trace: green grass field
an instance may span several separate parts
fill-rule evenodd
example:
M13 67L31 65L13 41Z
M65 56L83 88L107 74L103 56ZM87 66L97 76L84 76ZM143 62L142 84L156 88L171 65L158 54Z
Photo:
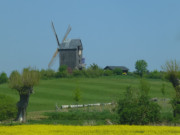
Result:
M81 99L80 104L91 103L103 103L116 101L118 98L122 97L126 87L130 85L136 88L140 87L139 86L139 79L137 78L126 76L114 76L110 77L90 78L66 78L47 80L41 80L39 85L35 87L34 86L35 93L31 95L29 104L28 109L29 112L36 111L44 111L53 110L55 109L55 105L57 102L58 106L65 104L75 104L75 101L73 99L74 94L74 90L79 87L80 89L81 95ZM159 99L159 103L162 107L162 111L164 112L168 112L171 110L170 105L167 101L162 101L163 98L169 99L173 96L174 92L173 88L169 82L165 82L161 80L153 79L148 79L149 84L150 83L151 87L150 96L151 98L156 97ZM0 93L7 95L8 95L14 98L18 101L19 97L18 93L14 90L8 88L8 84L4 84L0 85ZM162 83L165 83L165 89L166 93L164 98L162 94L161 89Z

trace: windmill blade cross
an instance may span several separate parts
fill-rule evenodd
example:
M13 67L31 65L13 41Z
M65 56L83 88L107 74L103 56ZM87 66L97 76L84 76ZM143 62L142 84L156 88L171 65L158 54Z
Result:
M62 43L65 41L68 35L71 30L71 26L69 25L65 35L62 41Z
M52 58L48 65L48 68L50 68L58 53L58 49L57 49Z
M53 22L52 23L52 28L56 38L58 46L60 46L59 40L57 35L55 29Z

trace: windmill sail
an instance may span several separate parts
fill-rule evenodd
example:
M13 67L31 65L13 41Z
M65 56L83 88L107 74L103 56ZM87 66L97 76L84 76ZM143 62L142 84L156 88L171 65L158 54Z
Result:
M53 22L52 23L52 28L55 35L58 46L60 46L59 40L55 30Z
M48 68L50 68L55 60L56 57L59 52L60 46L61 44L60 43L57 35L55 29L53 22L52 23L52 27L54 34L56 38L57 43L59 48L58 47L54 54L51 60L48 65ZM64 37L62 40L62 43L65 41L68 35L71 30L71 29L70 25L69 25Z
M50 68L54 61L58 53L58 47L52 58L48 65L48 68Z
M68 35L71 30L71 29L70 25L69 25L65 35L63 39L62 38L62 43L65 41Z

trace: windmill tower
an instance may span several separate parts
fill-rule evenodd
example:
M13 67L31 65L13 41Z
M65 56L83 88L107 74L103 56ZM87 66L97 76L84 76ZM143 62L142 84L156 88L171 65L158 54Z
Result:
M59 60L60 66L65 65L69 68L74 69L82 69L84 66L84 59L82 58L82 54L83 48L82 43L80 39L70 39L66 40L66 39L68 35L71 30L71 27L69 26L61 43L60 43L57 35L55 30L53 22L52 23L52 28L55 35L58 46L58 47L53 56L48 66L50 68L57 55L59 54Z

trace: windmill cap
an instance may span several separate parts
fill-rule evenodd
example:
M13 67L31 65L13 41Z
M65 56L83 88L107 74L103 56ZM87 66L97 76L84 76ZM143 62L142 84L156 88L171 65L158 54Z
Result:
M82 50L83 49L81 40L79 39L67 39L69 40L65 40L60 46L60 49L75 49L80 48Z

